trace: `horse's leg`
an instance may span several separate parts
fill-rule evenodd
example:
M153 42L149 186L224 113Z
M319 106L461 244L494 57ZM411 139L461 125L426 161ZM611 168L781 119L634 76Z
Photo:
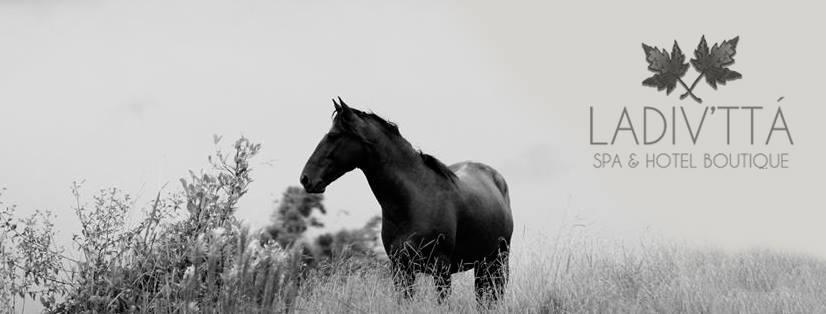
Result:
M429 256L433 256L431 267L430 271L433 275L437 293L437 300L440 305L451 295L451 261L452 261L447 253L453 250L453 246L451 241L445 241L446 237L442 232L436 238L432 245L429 249L431 250Z
M393 278L396 289L405 299L409 299L413 297L414 293L415 273L411 267L406 267L403 265L398 265L398 263L394 263L392 268L393 274Z
M433 271L434 281L436 287L438 298L438 303L441 304L450 296L451 292L451 280L450 263L448 258L444 256L440 256L436 261Z
M507 246L503 249L501 249L495 261L494 266L490 269L493 288L493 295L494 301L497 301L504 296L505 288L509 278L509 252Z
M504 292L507 281L507 264L503 264L496 260L483 263L479 263L474 269L475 285L475 291L477 303L482 306L487 306L498 301Z
M451 292L451 277L450 273L446 271L442 271L434 274L434 280L437 292L438 298L438 303L441 304L450 296Z
M485 306L489 305L490 301L498 301L504 294L509 274L509 244L504 239L500 239L500 248L497 254L491 258L478 263L474 268L476 298L478 303Z
M489 302L488 297L492 286L492 282L490 276L490 263L486 261L477 262L474 266L474 284L476 300L478 305L483 306L487 306Z

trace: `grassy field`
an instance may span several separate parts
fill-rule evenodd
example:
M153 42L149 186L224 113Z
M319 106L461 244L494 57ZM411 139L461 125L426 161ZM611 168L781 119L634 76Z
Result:
M518 227L512 241L510 267L511 279L502 301L488 308L478 307L474 299L472 271L454 275L452 296L444 304L438 304L431 277L419 276L414 299L398 300L385 260L375 254L375 226L370 222L363 228L326 237L326 252L316 237L314 250L306 250L294 240L307 238L299 235L261 237L266 233L252 231L233 216L237 203L252 181L248 162L261 146L243 138L235 142L235 154L226 155L219 149L211 160L215 169L180 179L182 191L161 194L143 207L117 188L103 189L85 202L77 182L72 188L76 201L73 209L83 230L72 235L74 246L68 249L55 244L57 231L65 232L52 222L53 214L37 211L31 216L17 217L14 206L0 198L0 313L41 312L127 312L172 313L187 312L256 313L285 312L314 313L430 313L434 312L593 313L826 313L826 261L816 258L766 250L732 252L671 242L658 236L643 235L632 244L592 233L588 225L562 223L557 232L534 232ZM297 212L310 212L321 205L322 198L289 187L281 203ZM127 218L135 211L145 216L132 225ZM311 217L282 214L276 217L298 217L297 222L311 221ZM290 220L276 219L282 231Z
M651 239L649 244L632 249L593 239L575 232L569 232L561 236L515 235L511 265L511 280L504 302L481 312L580 313L826 313L826 262L814 258L767 251L753 251L726 253L713 249L694 249ZM454 275L453 295L446 304L438 305L430 276L420 276L417 280L417 294L413 300L398 302L390 280L383 270L378 269L359 274L340 275L320 280L309 280L297 298L294 309L299 312L406 313L453 312L470 313L479 311L473 296L471 271Z

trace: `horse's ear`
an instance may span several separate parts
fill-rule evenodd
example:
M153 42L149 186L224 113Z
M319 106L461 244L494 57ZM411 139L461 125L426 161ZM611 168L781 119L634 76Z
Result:
M338 96L338 101L342 109L347 110L351 109L346 105L346 103L340 98L342 97Z
M336 99L332 99L334 106L336 112L340 112L342 108L341 107L336 101Z

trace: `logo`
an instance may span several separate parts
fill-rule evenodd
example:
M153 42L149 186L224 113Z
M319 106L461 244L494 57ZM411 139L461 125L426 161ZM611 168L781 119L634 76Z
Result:
M791 149L794 144L791 130L781 103L786 98L779 94L777 100L771 99L744 104L735 97L729 97L729 103L713 103L698 106L692 102L658 106L629 104L604 106L592 105L588 106L589 130L589 144L593 149L592 165L596 169L616 168L637 169L756 169L761 170L789 168L791 163ZM692 59L688 61L676 40L670 51L642 43L648 68L654 74L641 82L643 86L653 87L670 95L680 85L684 91L676 102L681 102L688 97L701 104L702 100L697 92L699 83L703 80L713 89L742 78L742 74L732 69L740 36L716 43L711 47L702 35ZM698 74L689 86L683 79L691 66ZM742 88L748 88L750 84L743 84Z
M694 53L694 58L690 60L692 66L700 74L689 87L682 79L690 66L685 61L685 56L682 52L676 40L675 40L670 54L664 49L642 44L649 70L656 74L642 81L642 85L654 87L659 91L665 90L669 96L678 83L687 91L679 96L681 100L689 96L698 103L702 103L702 99L695 94L694 89L703 77L711 87L716 90L719 84L724 85L729 81L736 80L743 77L740 73L729 68L733 63L739 36L715 44L710 49L703 35Z

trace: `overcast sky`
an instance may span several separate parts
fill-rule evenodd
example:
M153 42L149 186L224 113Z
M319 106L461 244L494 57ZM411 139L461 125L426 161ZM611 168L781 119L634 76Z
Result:
M255 180L237 215L256 227L268 222L273 202L288 185L296 185L301 167L330 125L331 97L339 96L356 108L370 110L398 124L403 135L416 146L449 164L464 160L482 161L499 169L510 183L517 225L539 229L558 226L563 217L580 217L612 237L631 237L647 227L676 237L726 247L774 247L826 256L823 204L817 197L823 185L821 99L823 61L807 58L825 53L818 30L825 28L815 9L729 5L688 5L680 14L665 15L646 3L567 7L524 3L503 7L474 2L389 3L305 1L29 1L0 1L0 185L8 188L3 201L18 204L24 214L36 209L54 209L67 235L73 227L70 186L73 180L84 180L87 197L99 188L117 186L147 202L165 183L167 192L178 188L177 180L189 171L208 167L206 156L213 151L212 134L223 135L226 146L242 134L264 146L253 166ZM687 104L639 85L647 75L640 41L668 47L676 38L688 55L702 34L715 42L741 34L737 65L746 78L713 92L705 85L704 94L735 103L771 105L780 96L796 137L792 169L777 171L618 171L591 169L593 148L588 145L588 105L611 111L622 105ZM327 188L328 224L334 227L357 225L380 212L362 174L354 171ZM704 147L679 148L701 152ZM791 50L805 51L806 59Z

